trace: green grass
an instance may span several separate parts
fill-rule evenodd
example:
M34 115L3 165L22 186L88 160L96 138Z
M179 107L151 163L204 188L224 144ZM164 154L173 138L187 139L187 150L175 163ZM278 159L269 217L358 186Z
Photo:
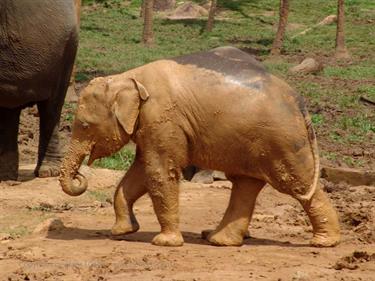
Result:
M23 237L31 233L31 232L27 227L23 225L18 225L20 226L13 227L9 227L1 229L2 234L3 233L7 233L12 238L10 239L15 239Z
M135 156L135 154L134 150L130 149L126 146L125 148L109 157L103 158L97 160L93 162L94 167L98 167L116 170L126 170L130 167L134 160Z
M92 198L102 203L109 202L111 199L112 201L112 193L110 192L95 190L88 190L88 195Z
M291 40L292 36L309 27L313 26L329 15L336 14L337 1L316 0L312 1L291 1L290 5L289 22L298 27L287 31L281 60L267 60L274 36L278 17L279 0L219 0L218 4L225 20L216 20L213 32L209 33L204 32L206 19L171 21L156 15L154 23L155 45L147 49L141 42L143 23L139 15L141 1L107 0L84 0L81 21L80 43L77 61L77 81L84 82L94 77L122 72L157 59L166 58L226 45L231 45L249 50L265 63L266 68L271 72L286 79L294 88L306 98L309 109L319 109L311 114L313 123L321 142L338 143L348 147L360 147L364 143L375 142L374 130L375 114L371 106L363 104L360 100L361 95L375 101L375 0L354 0L346 1L346 20L345 31L347 47L352 55L352 62L335 62L333 58L336 32L336 24L315 28L305 34ZM319 57L325 65L324 70L316 75L307 75L303 77L297 77L288 73L289 68L299 63L301 59L308 56ZM134 158L134 153L125 149L111 157L98 160L93 165L113 169L128 169ZM336 155L335 159L344 159L338 147L336 151L322 151L322 155ZM350 162L347 158L344 162L353 165L362 165L363 161L356 159ZM73 119L70 114L67 119Z

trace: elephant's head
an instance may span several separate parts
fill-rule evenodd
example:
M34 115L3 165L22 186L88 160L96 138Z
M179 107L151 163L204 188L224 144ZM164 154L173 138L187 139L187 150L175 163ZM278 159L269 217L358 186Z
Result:
M149 96L144 86L135 79L131 78L121 78L121 81L110 77L108 78L97 78L91 81L89 85L82 91L73 125L72 136L70 147L65 157L61 168L60 183L65 193L73 196L77 196L83 193L87 188L87 181L78 171L85 157L89 154L88 166L97 158L108 156L117 151L124 145L129 142L131 135L135 132L140 108L141 102L147 100ZM76 179L80 183L74 183Z

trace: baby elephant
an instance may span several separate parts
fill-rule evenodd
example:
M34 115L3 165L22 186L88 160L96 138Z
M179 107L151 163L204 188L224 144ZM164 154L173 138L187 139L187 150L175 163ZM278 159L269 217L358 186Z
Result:
M166 60L159 60L123 73L93 80L82 92L74 124L70 148L63 162L60 179L64 192L74 196L82 194L87 189L87 180L77 172L86 155L90 155L88 164L101 157L107 156L117 151L132 139L137 145L135 161L118 186L115 194L114 203L116 222L112 229L114 236L138 231L139 226L132 210L134 202L147 192L151 197L156 215L161 226L161 232L153 238L153 244L167 246L179 246L183 244L183 238L179 230L179 184L181 169L190 165L208 169L224 171L227 177L233 184L229 205L219 226L206 237L213 245L241 245L253 212L257 196L267 182L278 190L299 200L310 219L314 233L311 244L315 246L335 246L340 240L338 218L327 196L322 190L319 183L319 159L316 138L302 99L284 82L269 73L251 56L233 47L223 47L208 51ZM74 183L72 179L78 179L80 183Z

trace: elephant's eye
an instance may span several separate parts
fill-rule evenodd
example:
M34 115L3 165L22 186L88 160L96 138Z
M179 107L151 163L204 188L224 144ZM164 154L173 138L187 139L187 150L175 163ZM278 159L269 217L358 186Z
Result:
M82 122L82 127L85 129L89 128L89 124L86 122Z

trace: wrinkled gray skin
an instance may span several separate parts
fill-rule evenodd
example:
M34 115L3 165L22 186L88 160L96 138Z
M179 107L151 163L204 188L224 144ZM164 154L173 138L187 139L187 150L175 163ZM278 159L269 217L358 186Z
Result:
M40 176L58 176L62 155L59 144L58 128L61 111L69 82L78 44L78 35L76 14L73 0L0 0L0 180L16 180L18 175L18 152L17 139L20 111L25 107L37 104L40 117L40 136L37 167L35 173Z

